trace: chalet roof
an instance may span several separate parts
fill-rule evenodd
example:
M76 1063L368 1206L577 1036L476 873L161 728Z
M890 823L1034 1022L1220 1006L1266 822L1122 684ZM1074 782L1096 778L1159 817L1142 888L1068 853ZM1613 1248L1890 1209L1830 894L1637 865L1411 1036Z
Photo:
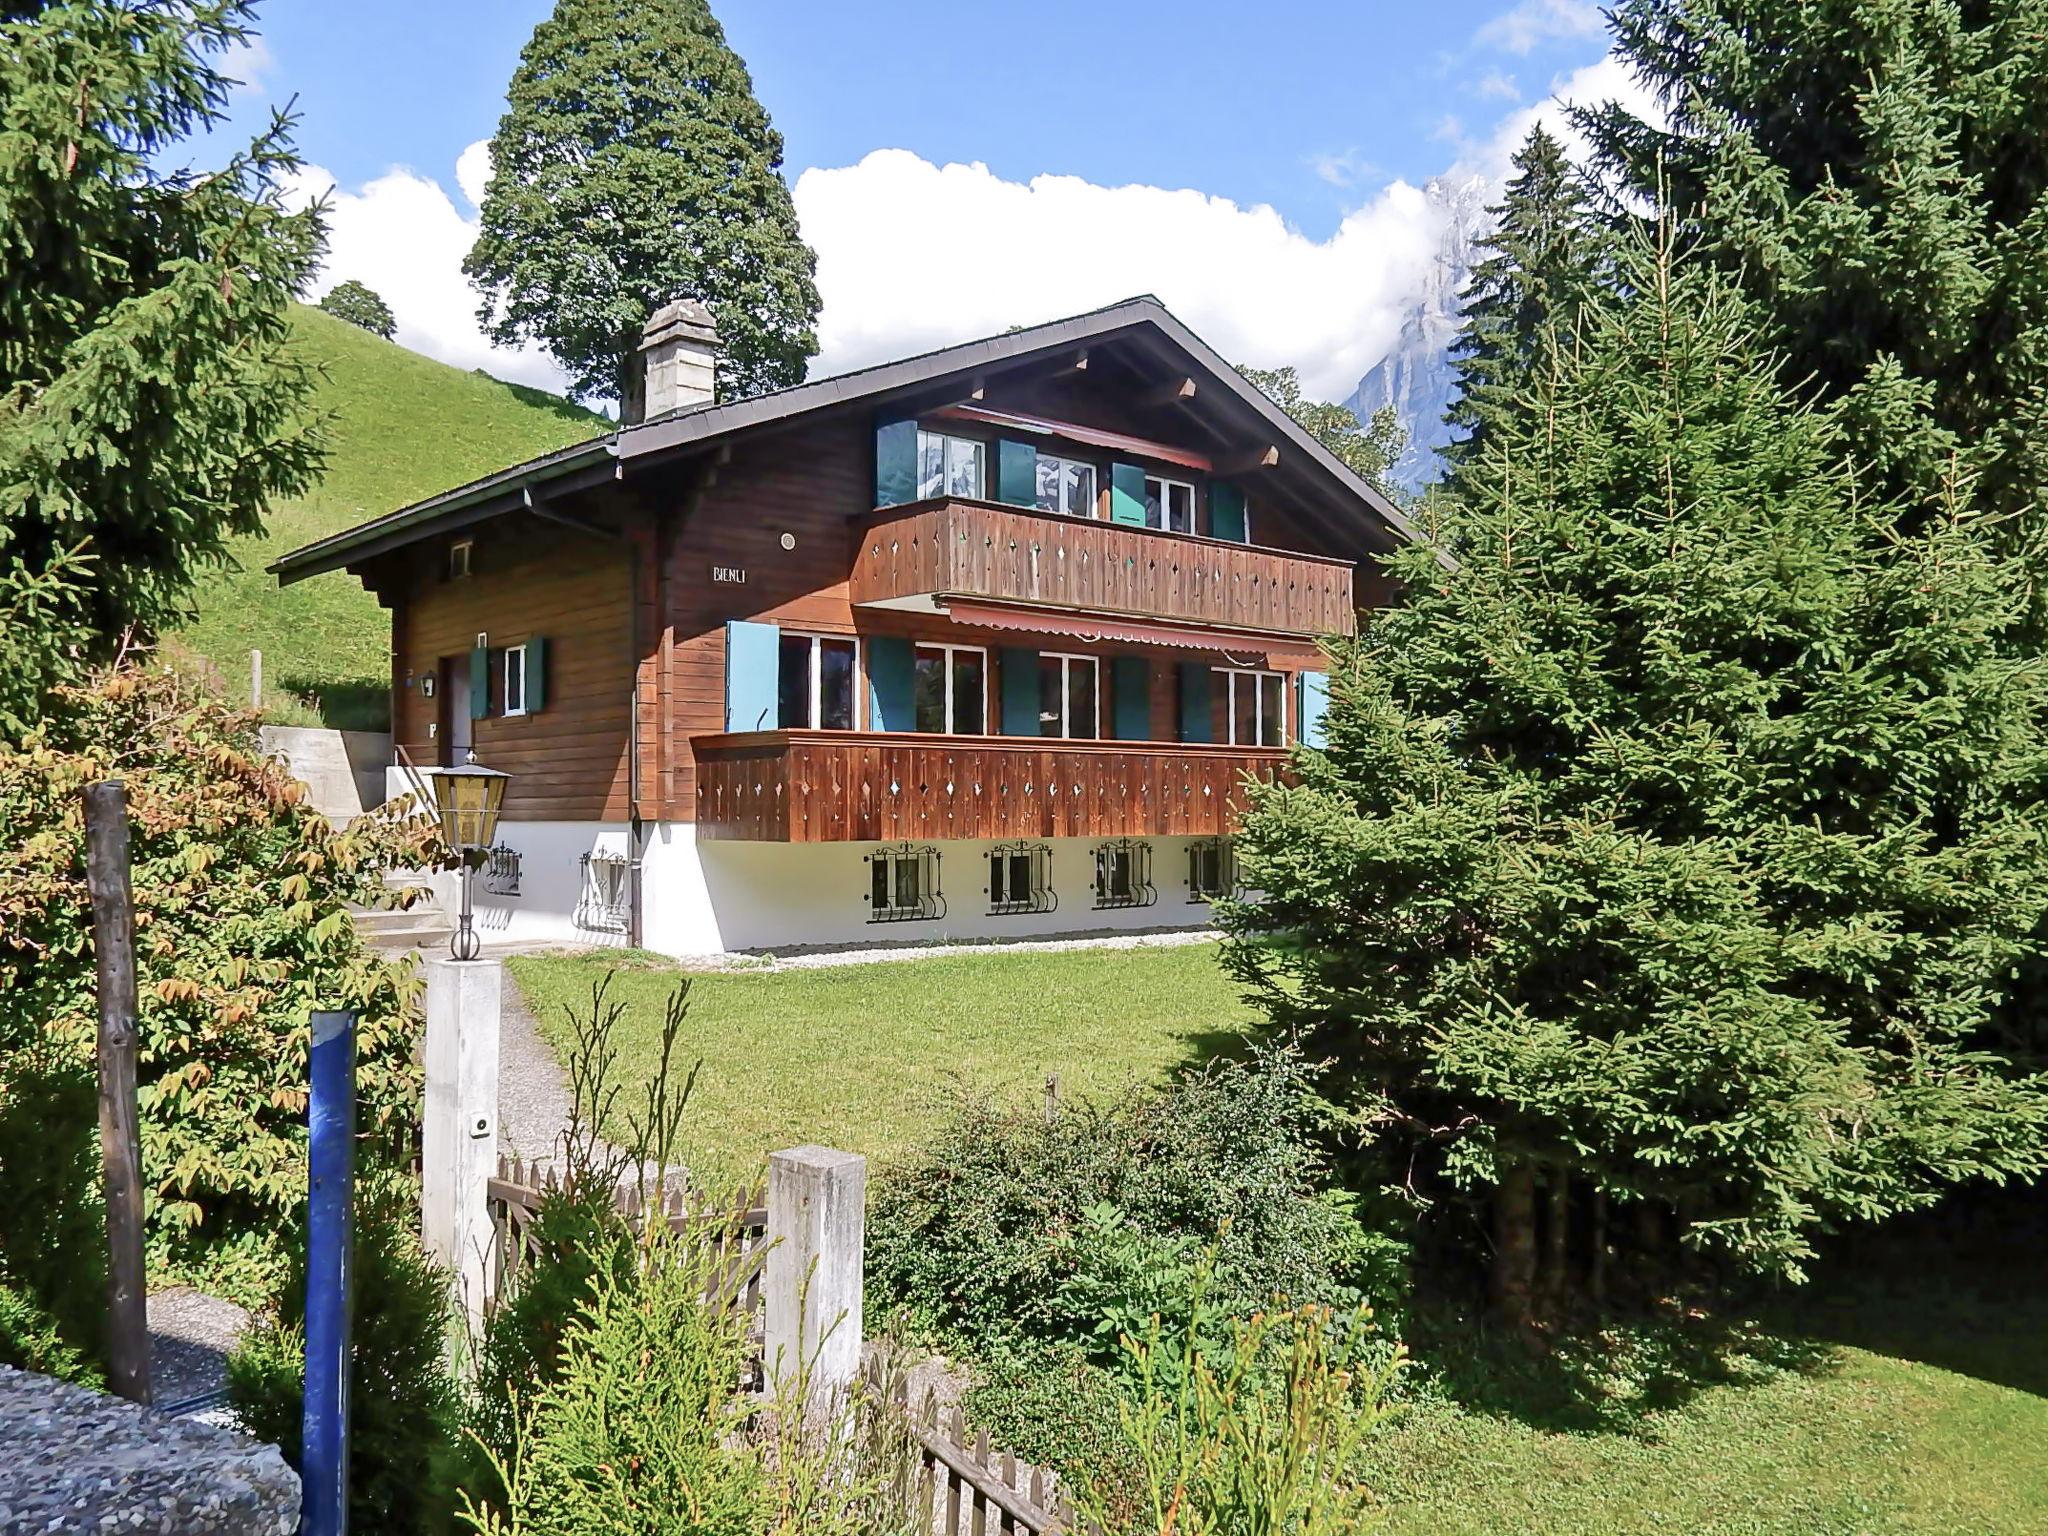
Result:
M919 396L951 377L973 376L1028 363L1037 358L1119 340L1131 341L1160 360L1162 368L1193 365L1225 391L1227 405L1249 436L1272 436L1293 478L1316 486L1320 499L1349 513L1344 519L1367 547L1384 551L1419 536L1401 512L1148 294L1089 312L832 376L749 398L679 410L504 469L292 551L267 566L283 585L354 564L418 541L623 476L632 468L667 457L694 456L740 434L786 423L812 412Z

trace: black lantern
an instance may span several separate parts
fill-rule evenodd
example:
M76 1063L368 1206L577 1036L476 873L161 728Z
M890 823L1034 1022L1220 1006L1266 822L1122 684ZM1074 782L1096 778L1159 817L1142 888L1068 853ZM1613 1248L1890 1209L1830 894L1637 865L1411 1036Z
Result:
M481 948L473 927L472 886L474 871L494 841L509 774L473 763L439 770L431 777L444 840L460 859L462 879L460 922L451 940L451 954L458 960L476 960Z

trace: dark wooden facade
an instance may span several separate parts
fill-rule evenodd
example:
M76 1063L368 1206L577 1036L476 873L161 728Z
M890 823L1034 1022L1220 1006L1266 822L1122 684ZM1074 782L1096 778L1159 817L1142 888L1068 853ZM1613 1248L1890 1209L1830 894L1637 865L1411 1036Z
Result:
M1158 471L1196 482L1204 499L1227 464L1246 495L1254 544L1112 522L1064 515L987 500L939 498L876 509L878 410L863 406L801 414L654 465L384 553L351 565L393 611L394 740L419 764L440 761L439 712L421 686L486 635L492 648L547 638L546 707L525 716L475 721L479 760L512 771L507 820L695 822L704 837L806 842L854 839L1212 835L1228 831L1249 780L1281 772L1285 752L1182 741L1174 678L1188 664L1294 673L1323 668L1315 638L1354 631L1356 608L1387 596L1329 506L1311 509L1261 480L1259 442L1232 443L1142 382L1157 360L1096 352L1085 370L1073 359L972 385L977 407L1027 411L1178 447ZM1118 655L1148 660L1147 740L1049 741L1035 737L940 737L875 730L866 671L880 637L973 644L988 649L988 729L996 731L1002 668L1019 647L1100 656L1105 691ZM861 677L854 731L727 732L727 623L777 624L783 633L861 638ZM1007 614L1093 615L1153 628L1039 634L996 625L991 604ZM1001 429L934 413L946 432L998 438ZM473 540L470 575L449 575L448 543ZM973 599L982 623L949 612L946 599Z

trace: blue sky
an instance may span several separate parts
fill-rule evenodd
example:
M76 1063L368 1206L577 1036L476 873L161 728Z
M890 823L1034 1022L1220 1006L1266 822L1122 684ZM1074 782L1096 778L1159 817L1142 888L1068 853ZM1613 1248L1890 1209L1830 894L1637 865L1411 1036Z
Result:
M1373 0L1350 4L1039 0L1036 4L730 0L715 7L787 144L787 168L825 290L824 369L1146 290L1155 291L1241 353L1268 344L1258 362L1297 361L1331 392L1371 352L1384 350L1427 261L1428 213L1414 192L1432 176L1497 177L1501 155L1560 86L1610 83L1598 13L1588 0ZM237 102L236 127L253 127L265 105L296 95L310 191L336 188L332 279L360 275L394 302L407 343L474 366L473 302L450 277L484 173L479 151L502 111L504 87L545 0L267 0ZM1261 316L1258 295L1280 284L1336 297L1337 338L1323 348L1307 313ZM905 220L936 222L942 235L927 265L901 262ZM547 383L546 361L532 353L481 357L493 371ZM977 247L991 228L1021 229L1029 252L983 261ZM1100 232L1082 251L1049 235L1078 227Z

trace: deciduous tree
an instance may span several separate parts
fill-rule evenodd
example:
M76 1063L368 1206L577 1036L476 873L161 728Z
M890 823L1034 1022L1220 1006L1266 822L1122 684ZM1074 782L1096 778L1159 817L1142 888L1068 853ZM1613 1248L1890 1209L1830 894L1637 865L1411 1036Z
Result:
M803 241L782 172L782 142L705 0L558 0L552 15L535 29L509 87L509 106L492 141L492 173L481 209L481 232L464 266L483 298L479 319L501 345L540 341L567 371L576 398L615 397L625 420L638 419L642 397L635 352L647 319L660 305L681 297L702 300L716 319L721 339L720 392L729 399L800 382L816 345L814 327L819 308L812 253Z
M388 306L376 292L358 280L347 279L337 284L320 302L319 309L390 341L395 331L395 318Z
M1387 476L1406 446L1406 435L1393 408L1385 406L1364 423L1345 405L1309 399L1303 393L1296 369L1290 366L1271 371L1241 366L1240 372L1345 464L1383 494L1393 498L1398 494Z

